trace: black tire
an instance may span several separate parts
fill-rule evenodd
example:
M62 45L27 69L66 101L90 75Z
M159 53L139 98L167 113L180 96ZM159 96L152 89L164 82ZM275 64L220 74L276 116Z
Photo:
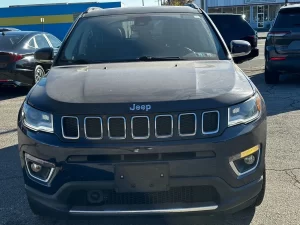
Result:
M37 83L41 78L45 76L45 72L42 66L38 65L37 65L34 72L34 76L33 85Z
M273 72L269 70L265 67L265 83L268 84L277 84L279 81L280 74L276 72Z

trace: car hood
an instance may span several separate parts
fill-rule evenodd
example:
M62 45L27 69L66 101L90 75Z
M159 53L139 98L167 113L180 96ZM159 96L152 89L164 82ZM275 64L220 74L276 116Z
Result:
M254 93L254 88L252 83L248 78L232 61L228 60L219 61L215 60L208 61L183 61L149 62L116 63L54 67L50 70L46 78L42 79L32 90L28 99L29 104L41 110L55 113L70 114L90 114L94 113L109 114L131 113L130 108L133 104L140 105L151 105L151 112L165 112L186 110L212 109L226 106L238 103L247 99ZM143 113L146 109L138 112Z

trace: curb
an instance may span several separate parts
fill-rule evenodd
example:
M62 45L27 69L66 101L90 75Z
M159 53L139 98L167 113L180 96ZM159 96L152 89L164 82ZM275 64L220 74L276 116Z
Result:
M266 39L266 37L258 37L258 39Z

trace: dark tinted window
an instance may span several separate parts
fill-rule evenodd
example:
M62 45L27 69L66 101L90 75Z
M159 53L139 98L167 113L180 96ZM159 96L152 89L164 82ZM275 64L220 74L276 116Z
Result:
M21 41L24 37L26 35L20 34L12 34L9 32L8 32L4 35L0 34L0 52L3 49L11 49L16 47Z
M46 39L43 35L36 35L35 38L36 42L38 46L38 48L41 48L50 47Z
M127 15L120 15L84 18L80 20L67 42L61 54L58 59L59 63L81 60L89 63L104 62L133 61L143 56L156 57L179 57L183 59L225 59L226 57L223 49L210 26L202 15L198 14L171 14L167 14Z
M222 34L227 33L245 33L250 35L253 33L254 35L254 31L247 21L243 19L244 18L240 15L209 15L218 29Z
M276 28L287 28L300 27L300 10L298 9L284 9L286 10L281 10L278 15L273 27Z

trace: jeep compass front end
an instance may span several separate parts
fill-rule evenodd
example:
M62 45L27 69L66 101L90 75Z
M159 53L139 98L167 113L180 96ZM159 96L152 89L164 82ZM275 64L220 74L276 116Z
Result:
M33 212L37 214L90 215L119 215L216 212L234 212L250 206L255 207L263 201L265 186L266 112L264 100L252 82L234 63L231 57L244 55L251 51L251 45L244 41L233 40L231 54L217 30L207 15L199 8L186 7L154 7L107 9L90 9L83 13L73 25L61 47L47 76L34 86L28 94L19 112L18 121L19 150L28 201ZM50 49L42 49L35 55L39 59L49 59L54 51Z

